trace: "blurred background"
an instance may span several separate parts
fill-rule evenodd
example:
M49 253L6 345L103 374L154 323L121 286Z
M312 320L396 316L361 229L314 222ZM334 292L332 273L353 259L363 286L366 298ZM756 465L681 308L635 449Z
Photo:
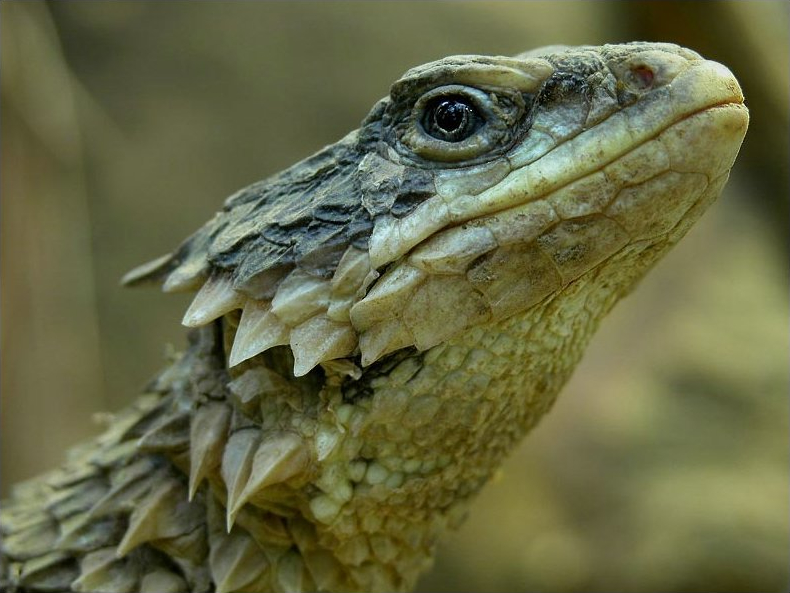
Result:
M186 331L178 325L189 297L118 288L118 279L131 267L167 252L211 216L227 195L304 157L354 128L394 79L411 66L456 53L513 54L544 44L594 44L642 39L678 42L731 67L742 83L753 121L726 193L674 252L611 314L558 403L483 492L464 527L443 539L435 570L421 581L421 592L763 592L788 590L788 160L788 39L790 4L783 2L441 2L166 3L142 1L45 3L9 0L0 5L2 87L1 374L2 490L59 462L68 446L98 431L91 414L125 406L164 362L167 344L180 349Z

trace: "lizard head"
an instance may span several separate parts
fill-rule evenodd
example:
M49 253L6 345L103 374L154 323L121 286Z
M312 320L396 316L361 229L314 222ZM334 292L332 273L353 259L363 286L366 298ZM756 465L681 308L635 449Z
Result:
M409 70L364 120L361 129L280 174L244 189L227 200L224 209L175 252L127 274L127 283L164 278L164 291L200 290L183 323L197 327L234 310L244 310L230 359L232 366L274 346L290 344L298 377L323 362L345 358L363 369L395 350L414 346L422 352L471 327L522 312L621 251L627 244L664 241L697 218L691 212L713 184L724 183L749 121L740 88L726 68L691 51L667 44L631 44L622 46L551 48L508 57L455 56Z
M434 539L425 525L448 522L452 509L482 486L504 454L550 405L603 315L694 222L721 191L745 133L749 116L738 84L728 69L675 45L638 43L597 47L547 48L512 57L455 56L409 70L374 107L357 131L285 171L233 194L216 216L172 253L128 274L127 284L161 280L165 291L198 290L183 322L188 326L219 325L224 335L221 366L229 374L228 405L214 403L193 432L190 486L192 493L205 475L226 503L229 525L248 503L264 509L298 508L302 518L333 535L310 535L305 548L320 540L344 564L362 563L373 541L355 538L359 530L401 540L402 548L382 548L379 557L413 550L396 572L413 576ZM221 442L221 471L212 482L207 452Z

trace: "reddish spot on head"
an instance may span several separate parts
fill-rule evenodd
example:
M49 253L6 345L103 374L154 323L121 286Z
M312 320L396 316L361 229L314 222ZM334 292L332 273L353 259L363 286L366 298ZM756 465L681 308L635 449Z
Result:
M638 65L631 68L631 72L634 81L640 88L645 89L650 88L653 83L655 75L653 70L649 67L645 65Z

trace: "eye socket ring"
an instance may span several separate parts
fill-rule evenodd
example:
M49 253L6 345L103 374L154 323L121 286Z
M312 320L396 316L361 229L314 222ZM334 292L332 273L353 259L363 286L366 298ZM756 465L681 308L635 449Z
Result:
M406 160L420 167L430 167L440 164L445 167L459 167L487 161L501 154L510 147L515 139L521 135L529 124L528 102L533 98L513 89L494 87L489 88L458 84L447 84L426 90L412 102L400 100L390 104L384 117L384 139Z
M435 88L423 94L414 104L400 136L400 143L411 152L422 158L433 161L452 162L474 159L492 148L501 138L503 124L488 93L473 87L458 85L448 85Z

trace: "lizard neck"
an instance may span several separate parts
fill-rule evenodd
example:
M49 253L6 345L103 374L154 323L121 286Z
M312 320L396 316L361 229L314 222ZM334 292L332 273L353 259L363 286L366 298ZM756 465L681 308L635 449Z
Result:
M409 589L433 556L433 547L440 530L459 525L472 498L489 479L502 460L549 409L577 363L600 320L641 273L647 270L665 249L647 244L629 246L607 263L585 274L553 297L523 313L500 322L478 327L424 353L412 353L393 362L387 372L368 380L373 395L343 404L340 387L332 397L338 417L348 419L342 441L365 443L350 456L329 457L319 468L319 484L326 475L348 475L353 491L325 523L317 520L317 541L334 554L361 588L388 581L391 590ZM320 497L338 498L330 488ZM631 265L623 265L623 259L631 259Z

